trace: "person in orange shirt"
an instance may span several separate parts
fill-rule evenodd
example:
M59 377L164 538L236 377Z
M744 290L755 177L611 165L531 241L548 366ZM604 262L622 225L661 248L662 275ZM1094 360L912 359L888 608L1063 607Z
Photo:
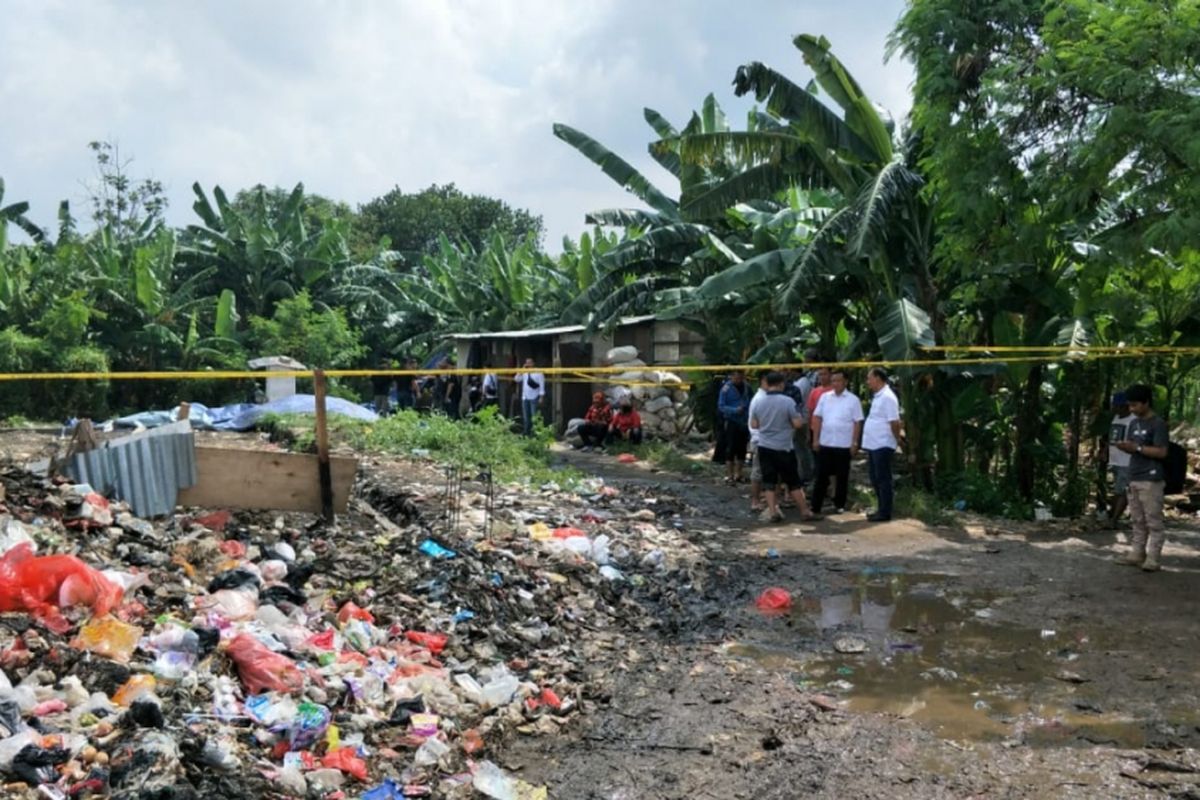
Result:
M620 439L634 444L641 444L643 438L642 425L640 416L633 407L632 398L626 397L622 402L619 410L613 417L609 427L609 442Z

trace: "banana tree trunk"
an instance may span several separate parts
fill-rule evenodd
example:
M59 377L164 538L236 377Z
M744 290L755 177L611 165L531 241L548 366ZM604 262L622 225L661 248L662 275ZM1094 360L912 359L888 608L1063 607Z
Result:
M1016 454L1015 463L1018 491L1024 500L1033 500L1037 468L1034 447L1040 422L1041 389L1043 368L1041 364L1035 364L1029 371L1022 393L1016 419Z

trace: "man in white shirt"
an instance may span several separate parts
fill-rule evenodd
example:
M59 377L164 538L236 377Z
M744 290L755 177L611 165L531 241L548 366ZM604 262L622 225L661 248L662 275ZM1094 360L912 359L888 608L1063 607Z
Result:
M811 423L814 453L817 461L817 476L812 499L812 513L819 513L828 490L831 477L837 480L834 502L837 513L844 513L847 501L850 463L853 456L857 454L863 419L862 406L858 397L846 389L847 377L844 370L836 369L830 372L830 389L821 395L815 407Z
M543 373L535 371L535 364L533 358L527 358L524 363L524 371L516 375L514 380L520 391L524 435L531 436L533 432L534 420L539 413L545 393L545 379Z
M898 400L888 384L886 372L882 368L874 367L868 371L867 384L873 394L869 412L863 428L862 449L867 453L870 479L877 499L877 509L866 517L869 521L878 522L891 520L893 511L893 491L892 458L898 446L901 426Z
M761 462L757 450L760 433L757 428L751 427L750 432L751 470L750 476L751 498L751 513L758 513L763 510L762 501L762 477ZM761 397L767 394L767 376L765 372L760 379L760 386L751 401L750 408L754 408L754 403Z
M1108 435L1108 463L1113 475L1113 492L1108 519L1110 526L1115 526L1127 507L1129 479L1129 470L1131 455L1118 447L1119 443L1127 441L1129 427L1135 418L1131 412L1124 392L1118 392L1113 395L1111 405L1114 412Z

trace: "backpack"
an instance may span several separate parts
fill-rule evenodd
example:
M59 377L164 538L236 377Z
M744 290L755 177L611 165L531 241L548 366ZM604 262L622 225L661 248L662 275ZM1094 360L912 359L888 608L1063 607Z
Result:
M1164 494L1168 495L1179 494L1183 492L1188 463L1187 462L1187 451L1180 445L1171 441L1168 445L1167 453L1164 463Z

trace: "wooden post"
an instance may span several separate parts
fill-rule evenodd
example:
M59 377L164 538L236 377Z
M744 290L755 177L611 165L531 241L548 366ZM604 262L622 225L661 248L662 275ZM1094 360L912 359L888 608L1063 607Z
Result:
M187 420L190 416L190 403L186 402L181 402L179 406L178 416L177 420Z
M322 513L327 523L333 524L334 520L332 479L330 463L326 405L326 381L324 371L317 368L314 373L315 416L319 479Z

